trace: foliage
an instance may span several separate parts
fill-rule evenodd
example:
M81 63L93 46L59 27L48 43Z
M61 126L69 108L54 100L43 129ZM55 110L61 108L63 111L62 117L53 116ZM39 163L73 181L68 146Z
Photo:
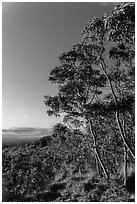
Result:
M49 80L58 85L58 93L54 96L45 96L45 104L48 108L47 112L49 116L53 115L59 118L63 113L65 125L61 124L55 124L52 135L41 139L33 144L29 144L25 146L7 147L3 148L3 189L5 195L8 191L9 197L3 200L14 201L80 201L78 202L86 201L90 202L99 201L129 201L130 193L126 189L122 188L123 181L127 180L127 167L134 166L134 161L135 139L134 135L135 117L135 51L134 47L135 41L135 4L131 2L118 4L113 11L101 18L95 18L87 24L83 32L83 38L81 43L75 44L70 51L62 53L59 58L61 64L55 67L50 73Z
M104 194L108 192L108 189L112 188L112 184L110 185L107 181L97 177L95 165L94 152L91 148L92 146L89 136L79 132L79 131L69 131L64 135L67 139L62 142L58 136L54 139L47 145L41 147L41 139L38 141L30 144L5 147L3 149L3 201L14 202L27 202L44 201L42 202L51 201L80 201L78 202L87 201L93 201L103 199ZM128 197L124 194L124 198L121 198L122 201L127 201ZM122 177L115 174L115 179L120 177L122 182ZM115 184L111 181L115 187L119 184L117 180ZM122 161L119 161L119 165L120 165ZM54 133L51 137L55 138L54 137ZM119 185L119 190L121 187Z

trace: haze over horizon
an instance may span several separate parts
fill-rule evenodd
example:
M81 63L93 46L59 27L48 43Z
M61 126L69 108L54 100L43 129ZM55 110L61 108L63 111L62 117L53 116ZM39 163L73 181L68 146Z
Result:
M4 2L2 10L2 112L2 128L21 127L37 127L50 128L56 123L61 121L61 118L49 117L46 112L46 107L44 104L44 95L54 95L57 91L57 87L49 82L48 79L50 71L59 63L58 58L63 51L69 51L73 45L81 41L82 37L82 32L87 22L91 20L94 17L102 17L106 13L113 10L114 6L113 1L112 3L100 2L44 2Z

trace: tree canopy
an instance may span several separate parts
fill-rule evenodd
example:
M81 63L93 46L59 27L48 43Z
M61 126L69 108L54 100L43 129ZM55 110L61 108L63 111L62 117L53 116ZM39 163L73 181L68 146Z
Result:
M70 51L62 53L59 58L60 62L60 65L55 67L50 74L49 80L53 83L58 84L58 93L54 96L45 96L45 105L49 108L47 112L50 115L60 116L63 112L66 121L72 122L77 121L80 125L84 125L90 133L93 139L94 143L93 147L95 152L98 169L98 161L107 178L107 172L103 163L103 153L99 154L99 140L101 140L106 149L107 145L106 139L109 135L98 134L101 127L100 120L104 125L104 133L107 128L106 120L112 121L109 124L110 128L114 130L118 136L118 141L121 141L126 150L123 150L123 155L127 150L133 158L135 157L134 148L134 126L135 82L135 51L134 47L135 43L135 3L121 3L116 6L113 11L108 14L106 14L101 18L96 17L87 24L83 32L83 36L81 42L74 45ZM118 146L118 148L122 148L122 146ZM112 143L114 146L117 144Z

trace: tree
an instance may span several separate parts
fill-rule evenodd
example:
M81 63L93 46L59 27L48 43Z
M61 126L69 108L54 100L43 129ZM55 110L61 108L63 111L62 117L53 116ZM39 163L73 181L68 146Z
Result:
M90 128L90 132L92 136L93 140L93 146L95 153L97 168L99 170L98 163L99 162L107 178L108 178L108 175L102 161L97 149L96 138L97 137L92 123L92 119L94 115L94 113L91 106L97 98L102 92L98 89L105 85L106 78L101 74L99 70L95 69L91 66L90 60L88 56L87 50L83 49L82 44L78 44L73 47L71 51L63 53L60 57L61 66L56 67L51 71L49 80L53 83L57 83L59 86L59 90L58 95L52 97L50 96L45 96L45 103L49 108L47 112L50 115L54 114L54 115L58 116L62 113L66 113L65 118L73 118L73 121L85 122L85 121L89 123Z
M60 123L58 123L54 125L53 130L53 136L56 138L60 138L58 139L62 142L66 140L65 134L68 133L66 132L70 130L67 128L68 127Z
M135 65L134 61L135 57L135 3L122 3L115 7L114 11L106 15L102 18L95 18L88 23L83 33L83 39L82 43L87 46L90 47L92 55L95 60L94 62L106 76L109 88L109 93L105 99L114 107L110 106L114 112L119 131L125 147L124 146L125 176L126 178L127 160L127 155L126 151L129 151L133 158L136 158L133 149L133 142L131 148L131 140L128 136L128 131L130 125L134 119L134 109L135 77ZM130 114L131 118L129 125L127 124L128 118ZM126 108L125 103L127 106Z
M45 105L49 107L48 114L51 115L60 116L60 114L65 113L65 117L72 120L79 121L80 123L88 124L89 129L93 139L93 146L95 154L97 169L99 169L98 160L107 178L108 176L107 171L98 151L97 138L98 136L95 121L99 121L101 117L105 121L109 113L113 119L115 115L115 120L122 140L125 147L124 153L128 150L134 159L134 152L129 142L134 136L128 137L127 134L132 128L128 128L129 117L131 117L130 126L134 119L134 51L133 47L134 43L134 3L122 3L114 9L114 11L101 18L95 18L87 24L83 32L83 38L81 43L73 46L73 47L69 52L65 52L59 57L61 65L56 67L51 71L49 79L52 83L58 84L59 90L57 95L52 97L50 96L45 96Z
M128 26L130 24L131 20L134 21L134 8L133 4L125 4L123 3L115 9L112 13L105 17L101 18L96 18L88 24L84 31L83 43L91 47L91 51L93 55L96 59L95 63L98 65L105 75L107 79L115 104L117 108L115 111L116 118L123 141L134 158L134 154L133 152L127 143L125 134L124 130L120 121L118 106L119 100L119 94L115 88L115 76L114 74L118 74L119 70L119 75L116 82L120 83L124 86L126 80L131 81L127 79L130 75L131 68L133 68L134 51L130 49L133 43L133 38L135 34L134 31L134 22L132 22L129 29ZM109 59L113 57L116 61ZM121 65L124 60L124 67ZM112 76L111 71L113 71L114 77ZM106 60L108 54L109 60ZM128 31L125 33L125 29ZM124 81L122 78L124 75ZM128 74L128 77L125 75ZM115 47L112 46L115 45Z

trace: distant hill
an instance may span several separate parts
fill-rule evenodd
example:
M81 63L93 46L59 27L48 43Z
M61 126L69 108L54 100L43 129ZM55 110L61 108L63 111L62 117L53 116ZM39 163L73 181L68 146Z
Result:
M14 127L16 128L3 129L2 132L2 143L5 144L19 144L28 142L32 142L40 138L51 134L52 132L52 128L36 128L24 127L18 128Z

